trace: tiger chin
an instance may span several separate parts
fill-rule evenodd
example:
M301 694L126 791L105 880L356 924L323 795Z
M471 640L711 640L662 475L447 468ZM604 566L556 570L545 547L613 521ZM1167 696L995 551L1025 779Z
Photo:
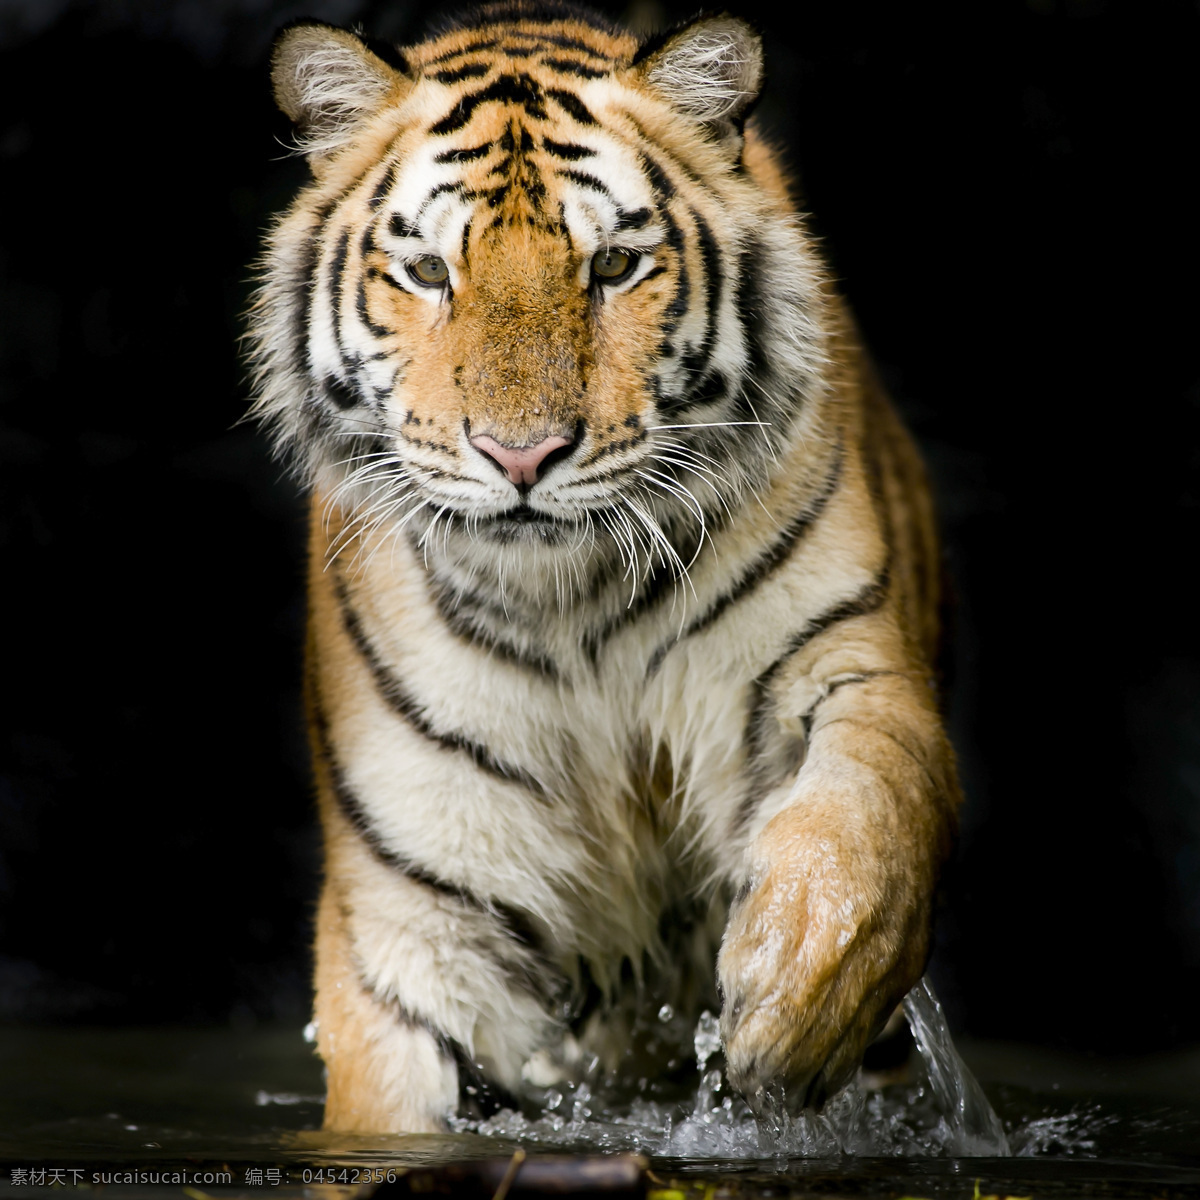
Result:
M328 1070L327 1129L366 1132L437 1130L451 1114L625 1065L639 1053L637 1013L667 1003L688 1020L717 1005L728 1078L755 1106L778 1090L794 1105L816 1104L853 1075L869 1042L922 971L929 951L932 893L951 840L960 791L931 681L940 575L930 501L919 458L867 366L851 322L798 215L777 157L745 120L763 82L760 38L733 16L708 17L646 42L574 7L517 3L483 8L424 43L393 52L318 23L292 26L276 42L273 88L311 165L312 180L270 233L251 325L257 411L311 493L307 702L326 858L316 941L316 1043Z

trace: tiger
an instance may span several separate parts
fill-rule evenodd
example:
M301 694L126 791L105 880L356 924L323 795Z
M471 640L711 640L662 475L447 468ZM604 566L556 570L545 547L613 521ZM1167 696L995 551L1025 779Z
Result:
M686 1021L717 1010L726 1076L752 1108L817 1106L855 1074L866 1047L927 965L937 878L953 842L960 791L934 677L941 567L930 492L917 450L893 409L801 214L782 158L750 119L764 81L762 37L737 16L709 14L646 39L557 0L512 0L473 10L402 50L320 22L299 22L280 33L271 58L272 85L312 176L266 236L249 332L256 413L309 495L306 708L325 858L315 935L315 1042L326 1069L325 1128L367 1134L445 1129L456 1114L494 1111L651 1054L641 1014L658 1006Z

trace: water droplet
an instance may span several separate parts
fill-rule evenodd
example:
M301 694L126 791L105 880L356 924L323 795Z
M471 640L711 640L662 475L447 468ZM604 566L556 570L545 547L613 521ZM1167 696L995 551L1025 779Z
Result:
M546 1109L551 1110L557 1109L562 1102L563 1096L561 1092L552 1089L546 1093L545 1104Z
M694 1034L694 1047L698 1068L701 1072L705 1071L709 1059L720 1049L721 1043L718 1019L706 1009L701 1015Z
M670 1022L674 1015L674 1011L671 1005L665 1004L658 1010L658 1018L660 1022L665 1023Z
M312 1045L316 1043L319 1027L319 1023L315 1020L311 1020L304 1028L302 1037L306 1043Z

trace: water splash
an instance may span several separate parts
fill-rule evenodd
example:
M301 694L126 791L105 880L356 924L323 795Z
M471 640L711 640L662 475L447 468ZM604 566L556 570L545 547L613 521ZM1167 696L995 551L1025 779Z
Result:
M1011 1153L1003 1126L953 1045L942 1011L928 982L923 979L903 1003L920 1057L923 1079L910 1085L871 1089L858 1079L829 1099L820 1112L789 1113L782 1095L771 1099L757 1116L740 1097L730 1092L720 1068L708 1066L721 1049L717 1017L704 1011L691 1036L699 1079L694 1093L674 1101L623 1097L619 1079L591 1078L548 1091L530 1112L505 1110L487 1120L454 1119L452 1129L562 1148L639 1152L668 1157L755 1160L840 1155L906 1156L1005 1156ZM657 1015L660 1024L681 1024L666 1005Z
M1119 1124L1117 1116L1103 1113L1097 1104L1079 1106L1065 1113L1058 1113L1029 1120L1015 1130L1012 1139L1014 1154L1019 1157L1095 1155L1098 1150L1097 1137Z
M1008 1156L1011 1152L1003 1126L974 1076L959 1055L954 1045L941 1007L926 976L904 998L903 1009L918 1050L922 1057L931 1088L945 1120L953 1153L967 1155Z

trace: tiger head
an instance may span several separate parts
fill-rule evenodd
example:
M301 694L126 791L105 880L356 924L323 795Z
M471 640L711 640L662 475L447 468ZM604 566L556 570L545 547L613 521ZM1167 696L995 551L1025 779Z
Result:
M777 167L742 122L762 83L762 45L749 27L729 17L708 18L643 44L597 17L520 3L483 9L471 22L399 53L376 52L347 31L306 23L284 31L273 54L274 91L310 161L314 179L271 235L252 325L260 411L316 490L347 512L415 539L485 563L518 545L599 565L614 559L642 574L666 554L681 563L700 548L706 528L764 476L820 373L819 268L793 215Z

